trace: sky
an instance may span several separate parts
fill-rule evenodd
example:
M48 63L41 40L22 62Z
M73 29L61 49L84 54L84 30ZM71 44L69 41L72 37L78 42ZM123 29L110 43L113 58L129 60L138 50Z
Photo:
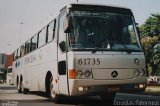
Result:
M37 32L48 23L55 17L58 15L60 9L67 4L75 2L77 2L77 0L0 0L0 53L5 53L10 54L17 49L20 45L24 43ZM137 21L140 25L144 23L147 18L153 13L160 13L160 0L78 0L78 2L89 3L107 4L116 5L130 8L132 10L135 17L136 23Z

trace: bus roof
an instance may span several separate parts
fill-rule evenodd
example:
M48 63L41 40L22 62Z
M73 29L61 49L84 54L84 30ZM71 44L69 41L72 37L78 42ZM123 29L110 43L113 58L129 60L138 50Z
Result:
M97 10L102 11L111 11L120 12L120 11L125 14L126 13L131 13L132 15L132 12L130 8L119 6L109 4L103 5L105 4L95 4L91 3L93 4L83 3L73 3L69 4L63 7L60 11L61 13L64 9L68 8L66 9L75 10L81 10L81 11L86 9L89 10L87 9L92 10L96 10L99 11Z

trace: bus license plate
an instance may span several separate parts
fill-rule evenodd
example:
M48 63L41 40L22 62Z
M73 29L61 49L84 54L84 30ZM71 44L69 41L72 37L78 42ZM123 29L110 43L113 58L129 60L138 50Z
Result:
M120 88L114 87L110 88L108 88L108 92L119 92L120 90Z

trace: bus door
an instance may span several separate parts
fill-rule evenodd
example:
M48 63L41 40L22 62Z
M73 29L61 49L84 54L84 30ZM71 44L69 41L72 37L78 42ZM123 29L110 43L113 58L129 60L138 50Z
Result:
M68 90L68 86L67 71L67 64L66 66L67 62L66 54L67 56L66 47L66 33L64 33L64 28L63 30L64 24L65 13L62 13L59 17L59 24L58 39L58 73L59 81L58 79L59 90L60 94L68 95L69 94Z

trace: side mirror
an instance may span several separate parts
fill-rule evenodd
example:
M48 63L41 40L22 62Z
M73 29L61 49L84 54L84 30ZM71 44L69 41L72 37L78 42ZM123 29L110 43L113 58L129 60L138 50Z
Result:
M63 42L59 43L60 48L62 51L63 52L67 51L66 50L66 42L65 41L61 41Z
M136 23L136 28L139 38L140 39L141 39L140 30L139 29L139 25L140 24Z
M64 31L65 33L69 33L70 31L70 25L69 16L66 16L64 20Z

